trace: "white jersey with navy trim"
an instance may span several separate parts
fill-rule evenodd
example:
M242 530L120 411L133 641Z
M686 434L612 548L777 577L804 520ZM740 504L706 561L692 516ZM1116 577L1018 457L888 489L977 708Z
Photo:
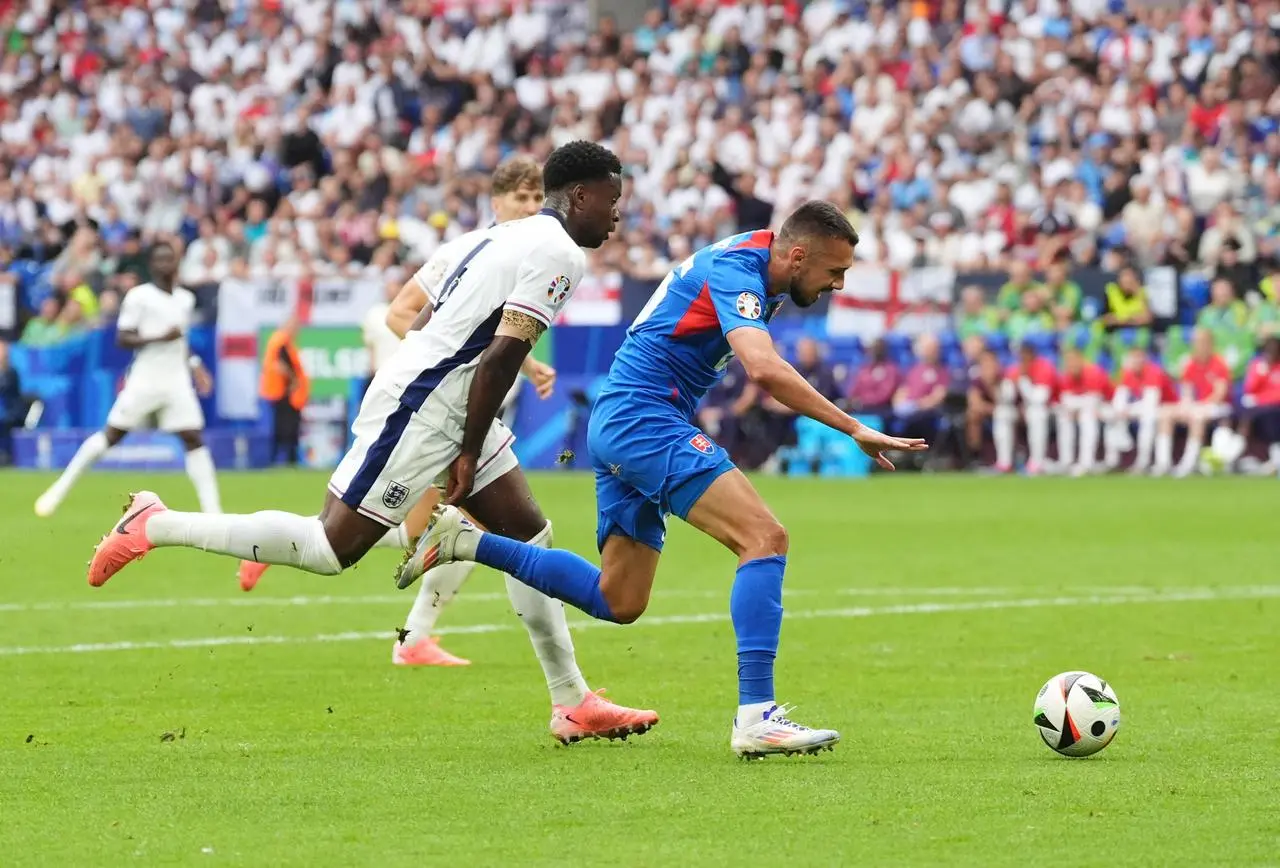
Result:
M479 357L491 341L505 309L523 312L549 327L582 278L586 256L568 235L555 212L545 210L539 215L494 226L456 239L468 244L451 243L444 275L424 289L433 303L433 314L424 329L410 333L374 377L352 429L356 440L330 479L330 490L352 509L388 525L399 523L430 484L440 484L460 449L470 387ZM482 448L474 490L478 491L517 465L511 446L514 436L495 419Z
M453 406L438 408L465 417L466 395L478 357L489 344L506 308L530 315L548 328L580 282L585 269L585 254L568 235L556 213L544 210L540 214L466 234L450 244L450 256L445 273L428 292L434 310L424 329L408 334L398 350L378 372L372 384L396 397L413 410L428 413L427 399L436 394ZM454 245L465 238L467 245Z

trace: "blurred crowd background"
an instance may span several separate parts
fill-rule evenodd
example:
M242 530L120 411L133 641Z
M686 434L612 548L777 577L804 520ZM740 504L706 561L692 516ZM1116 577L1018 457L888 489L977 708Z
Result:
M1237 379L1280 320L1280 11L1278 0L1168 3L1127 0L812 0L622 4L568 0L80 0L0 0L0 334L19 347L0 349L0 426L20 427L43 373L38 352L110 324L123 292L146 277L146 250L159 239L180 245L182 283L198 289L210 323L225 280L356 280L397 287L441 242L489 222L488 175L506 156L525 152L541 159L557 144L583 137L610 145L626 168L622 223L613 240L591 254L586 294L638 294L699 247L737 231L777 225L800 201L824 197L844 207L861 234L858 262L896 275L929 270L947 275L943 294L931 299L924 327L888 319L846 335L796 325L786 346L832 393L856 408L858 375L884 356L910 372L922 330L962 395L983 341L1006 365L1028 340L1055 363L1067 344L1113 371L1129 346L1148 346L1176 379L1194 324L1207 327ZM794 432L788 420L771 421L768 402L746 389L723 406L765 420L747 440L751 464L765 463ZM59 424L97 425L73 409Z

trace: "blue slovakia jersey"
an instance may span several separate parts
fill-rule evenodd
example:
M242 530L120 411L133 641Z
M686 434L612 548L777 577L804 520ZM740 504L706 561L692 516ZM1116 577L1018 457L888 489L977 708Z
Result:
M615 358L600 397L640 393L670 402L691 420L698 402L721 377L732 356L726 335L736 327L765 328L785 296L767 297L767 272L774 232L758 231L736 235L701 249L667 275L630 328Z

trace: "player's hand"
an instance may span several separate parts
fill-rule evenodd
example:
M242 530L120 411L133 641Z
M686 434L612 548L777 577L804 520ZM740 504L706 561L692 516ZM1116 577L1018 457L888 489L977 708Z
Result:
M194 385L199 396L206 397L212 393L214 384L212 376L208 369L202 365L193 369L192 374Z
M928 449L926 442L920 438L896 438L863 426L852 437L863 452L874 459L881 468L890 471L895 470L895 465L882 453L889 451L920 452Z
M542 362L532 360L528 363L526 373L534 387L539 398L544 400L550 397L553 393L557 374L554 368Z
M461 453L454 461L450 467L448 485L446 489L445 501L448 505L459 506L471 492L474 483L476 471L476 457Z

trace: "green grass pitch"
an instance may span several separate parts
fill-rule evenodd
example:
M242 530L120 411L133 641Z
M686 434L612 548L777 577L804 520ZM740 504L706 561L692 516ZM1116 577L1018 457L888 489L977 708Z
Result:
M792 533L778 698L799 704L795 718L844 732L835 753L744 764L727 750L736 674L727 605L734 559L674 521L649 612L637 625L574 631L586 677L620 701L659 709L662 725L632 741L556 746L546 731L549 707L540 672L495 574L479 571L441 621L448 648L475 661L470 668L405 670L390 665L391 638L412 601L393 587L394 553L376 551L353 573L328 579L275 568L249 596L237 590L234 561L196 552L157 551L98 591L84 584L84 563L131 488L154 487L176 508L195 507L184 476L89 475L52 520L37 520L29 508L48 477L10 473L0 476L8 503L0 564L0 857L5 865L560 865L602 861L623 865L1240 865L1280 864L1280 590L1276 522L1280 492L1267 480L1019 479L923 476L850 481L759 479L762 492ZM1115 685L1124 721L1111 747L1089 760L1061 759L1042 744L1031 722L1034 693L1049 675L1079 667ZM317 510L324 491L322 475L279 472L221 476L226 508ZM565 473L533 480L561 545L593 553L594 512L589 478Z

